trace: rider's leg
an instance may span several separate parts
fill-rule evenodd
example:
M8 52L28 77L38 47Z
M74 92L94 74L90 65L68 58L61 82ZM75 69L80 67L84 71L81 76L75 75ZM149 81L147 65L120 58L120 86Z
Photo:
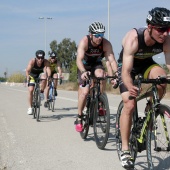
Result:
M57 91L58 79L57 81L58 77L58 75L59 74L55 73L53 74L53 78L56 78L54 80L54 84L55 96L57 96Z
M98 77L104 77L105 72L104 71L103 69L99 68L97 68L94 72L95 76ZM100 89L101 93L103 93L105 89L106 83L106 81L104 80L100 82L102 83L101 84Z
M127 150L129 150L129 143L130 131L132 123L132 115L135 107L135 103L134 100L129 100L129 92L125 92L121 94L123 101L124 106L122 110L122 112L120 118L120 127L122 143L122 151Z
M28 94L29 92L28 97L28 101L29 107L27 113L29 115L33 114L32 113L32 104L33 96L34 86L29 84L28 89Z
M41 73L40 75L40 79L42 79L40 85L41 92L44 92L45 86L46 88L47 80L47 75L45 73Z
M80 85L78 89L78 113L79 117L81 117L83 109L84 109L86 103L86 99L89 91L89 89L88 85L84 87L83 87Z
M28 99L29 107L31 108L32 107L32 103L33 95L34 86L29 85L28 87L28 91L29 95L28 93Z
M149 73L148 78L153 79L158 77L159 76L166 76L166 73L164 69L158 66L156 66L152 68ZM165 92L166 86L166 84L162 84L157 86L159 94L160 100L162 98Z
M53 78L55 78L54 81L54 88L57 89L58 82L57 78L58 80L58 74L56 72L54 75L53 73Z
M86 102L87 94L88 96L89 87L87 87L88 85L85 87L83 87L79 86L78 93L78 116L75 122L75 125L76 131L81 132L83 130L82 123L82 112L85 106Z

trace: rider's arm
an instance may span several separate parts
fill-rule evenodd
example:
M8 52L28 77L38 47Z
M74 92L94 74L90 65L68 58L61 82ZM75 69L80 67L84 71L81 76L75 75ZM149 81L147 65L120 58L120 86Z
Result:
M87 37L84 37L80 42L78 46L77 53L77 57L76 62L77 66L81 73L85 72L86 71L83 64L82 60L84 59L84 55L88 44L88 40Z
M60 62L58 60L57 65L58 72L60 77L62 77L62 70Z
M114 54L111 43L107 40L105 39L103 39L103 45L104 55L106 60L106 64L107 70L109 76L113 76L113 72L116 72L117 70L117 65Z
M47 76L50 77L51 75L51 73L50 64L48 60L44 59L45 68L47 73Z
M166 39L163 45L163 49L165 57L166 64L170 72L170 34Z
M134 55L138 48L138 41L137 34L135 30L130 30L123 39L122 44L123 48L124 48L123 52L123 56L122 71L122 79L124 84L130 92L130 93L133 97L134 94L136 97L136 90L137 90L135 86L133 86L133 81L130 74L132 70L134 61Z
M34 59L31 59L28 64L27 69L26 67L26 72L27 82L29 79L29 75L34 64Z

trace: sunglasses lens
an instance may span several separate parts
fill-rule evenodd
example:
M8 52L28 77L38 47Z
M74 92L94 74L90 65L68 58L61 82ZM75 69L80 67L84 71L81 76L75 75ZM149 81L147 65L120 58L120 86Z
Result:
M43 60L45 58L43 57L37 57L38 60L41 60L39 59Z
M100 34L94 34L95 38L104 37L104 34L102 33Z
M152 27L155 28L158 32L162 33L166 32L170 32L170 27Z

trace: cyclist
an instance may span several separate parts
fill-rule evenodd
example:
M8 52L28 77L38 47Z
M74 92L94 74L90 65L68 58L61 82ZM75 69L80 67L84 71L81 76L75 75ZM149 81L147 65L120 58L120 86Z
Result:
M81 132L82 130L82 126L81 115L86 103L86 98L88 94L88 89L89 91L88 85L84 87L82 85L85 80L89 78L87 74L93 74L97 77L103 77L105 76L104 67L102 63L102 60L105 56L107 71L108 71L108 75L112 76L113 75L113 71L117 71L117 64L114 55L111 43L108 40L104 38L105 28L102 23L98 22L93 22L89 27L88 32L89 30L89 35L84 36L80 42L78 46L77 53L77 58L76 62L78 69L78 81L79 85L78 94L78 115L76 119L75 124L76 131ZM112 80L111 83L114 85L116 82ZM101 92L103 92L103 90L101 87Z
M27 114L31 115L32 113L32 102L33 94L35 83L35 78L41 77L39 78L43 79L40 86L41 89L41 91L40 96L42 101L44 98L44 91L46 84L48 76L49 78L51 74L51 72L49 62L49 61L44 58L45 56L45 52L42 50L37 50L35 54L36 58L34 58L30 60L26 69L26 74L28 85L29 97L28 95L29 107L27 113Z
M123 39L122 44L122 50L119 57L118 62L118 68L119 86L122 98L124 105L120 119L120 130L121 132L122 144L121 163L124 168L130 168L134 167L134 163L130 154L128 145L129 141L130 131L132 120L132 115L135 105L134 100L129 100L129 96L137 97L138 92L140 89L133 85L133 80L135 76L140 73L146 78L150 78L152 79L156 78L161 75L166 75L164 69L160 67L160 65L155 62L152 57L157 54L164 52L165 57L167 66L170 71L170 37L168 34L170 30L170 11L165 8L156 7L150 11L149 11L146 19L147 27L141 28L135 28L128 32ZM165 91L166 85L164 84L158 87L160 98L163 96L163 92Z
M51 73L51 77L53 78L58 78L58 77L57 71L58 69L59 77L62 78L62 71L60 63L57 59L57 55L56 52L51 52L50 55L50 57L48 61L49 61L50 65ZM49 89L50 88L47 84L46 89L46 97L47 101L44 103L44 107L48 107L48 103ZM57 88L58 80L56 80L54 79L54 86L55 92L55 96L57 96L57 90L56 90Z

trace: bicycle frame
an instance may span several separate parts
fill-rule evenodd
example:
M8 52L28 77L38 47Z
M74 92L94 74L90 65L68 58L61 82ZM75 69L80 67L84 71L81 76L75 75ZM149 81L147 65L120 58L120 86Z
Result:
M147 114L144 123L143 121L143 125L139 136L137 139L137 140L140 144L144 143L144 141L146 134L148 125L151 119L152 116L153 122L157 121L156 120L156 112L159 108L160 103L160 99L158 93L157 85L156 84L152 84L151 90L146 92L138 97L136 99L136 105L134 113L136 113L133 115L134 123L134 128L136 125L136 123L139 118L138 116L137 103L139 101L143 99L148 97L153 96L152 101L152 105ZM166 138L168 143L170 143L170 142L167 130L166 129L167 125L166 127L165 118L163 117L161 117L162 121L164 124L164 130ZM155 142L155 150L159 151L159 148L158 150L157 146ZM156 135L155 133L155 137L156 139ZM157 127L153 127L155 128ZM156 129L152 129L154 130Z

